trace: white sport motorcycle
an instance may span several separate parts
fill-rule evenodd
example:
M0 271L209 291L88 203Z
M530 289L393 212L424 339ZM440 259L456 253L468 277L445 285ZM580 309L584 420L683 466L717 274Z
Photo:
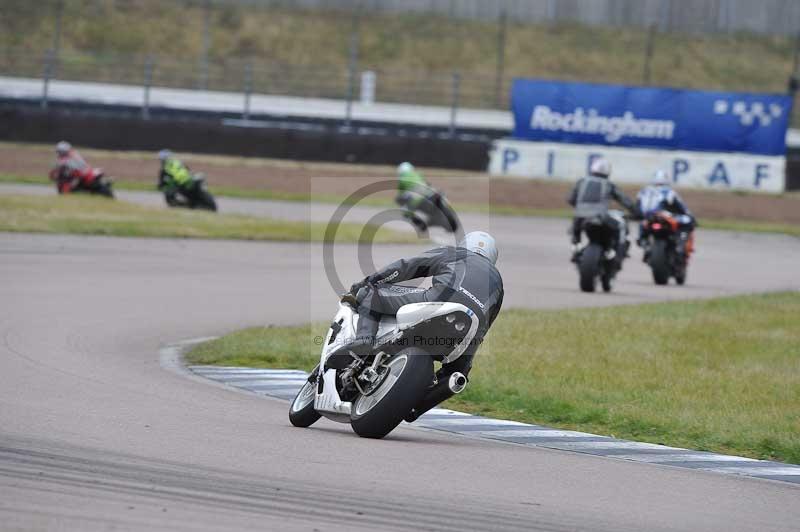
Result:
M289 419L295 427L309 427L322 416L337 422L349 423L358 436L381 439L394 429L422 400L430 388L437 384L433 368L433 362L452 363L465 352L475 337L479 324L478 318L472 310L462 304L450 302L430 302L410 304L400 308L395 317L385 316L380 322L374 349L367 355L359 358L350 352L344 362L337 360L335 365L341 369L326 366L329 356L340 347L355 337L359 317L351 302L341 302L324 341L319 365L314 369L290 406ZM467 379L462 373L456 372L449 376L448 386L453 393L460 393L466 387Z

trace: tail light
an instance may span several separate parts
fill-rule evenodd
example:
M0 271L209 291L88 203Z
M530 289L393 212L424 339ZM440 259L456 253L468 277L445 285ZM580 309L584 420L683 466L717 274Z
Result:
M662 224L657 222L655 223L653 223L651 227L652 227L653 230L659 230L662 228Z

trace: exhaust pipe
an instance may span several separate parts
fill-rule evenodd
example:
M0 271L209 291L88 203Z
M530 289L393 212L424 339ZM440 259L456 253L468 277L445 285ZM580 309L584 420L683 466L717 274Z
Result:
M465 388L468 382L467 377L463 374L459 372L455 372L450 375L448 382L448 386L451 392L455 394L461 393Z

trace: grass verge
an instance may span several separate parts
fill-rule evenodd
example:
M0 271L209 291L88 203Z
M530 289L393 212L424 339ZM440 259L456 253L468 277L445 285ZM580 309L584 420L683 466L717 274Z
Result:
M214 186L209 189L215 196L257 200L332 203L336 204L345 202L346 196L291 193L287 192L261 189L250 189L228 186ZM482 213L500 216L569 218L573 215L571 209L555 209L533 208L504 205L484 205L465 203L453 203L454 207L458 212L469 213ZM785 234L800 237L800 226L787 224L754 221L701 219L702 228L745 232ZM40 177L0 173L0 183L53 185L48 179ZM153 187L148 183L115 180L114 187L119 190L153 191ZM394 203L390 199L378 198L367 198L359 201L360 205L379 207L393 207Z
M0 231L11 232L64 233L135 237L168 237L281 241L323 241L327 224L279 221L258 217L220 214L180 209L165 210L149 208L124 202L89 196L0 196ZM415 235L379 228L373 241L377 243L419 243ZM342 223L336 234L337 242L358 242L362 237L363 224Z
M590 309L547 311L514 310L502 312L476 359L472 380L466 392L448 401L447 406L473 413L686 448L715 451L800 464L800 293L792 292L685 302L675 302ZM188 363L310 369L318 362L319 350L313 339L325 333L326 323L291 327L250 328L198 346L187 354Z

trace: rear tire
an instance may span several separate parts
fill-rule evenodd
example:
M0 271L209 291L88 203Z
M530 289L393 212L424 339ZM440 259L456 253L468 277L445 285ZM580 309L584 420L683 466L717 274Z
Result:
M599 273L601 259L603 251L601 245L594 243L590 243L581 253L579 261L580 287L583 292L595 292L596 280Z
M397 427L414 407L419 404L433 380L433 360L427 352L416 348L408 348L394 355L387 363L390 373L385 379L370 395L360 396L353 402L351 414L351 427L361 437L381 439Z
M685 284L686 278L686 270L685 266L684 266L681 272L676 274L675 277L676 283L681 286Z
M668 284L670 273L668 260L667 241L659 239L652 244L649 262L651 267L653 278L656 285L664 285Z
M322 417L314 408L314 401L316 394L316 382L307 381L299 391L289 408L289 419L293 426L302 428L309 427Z

